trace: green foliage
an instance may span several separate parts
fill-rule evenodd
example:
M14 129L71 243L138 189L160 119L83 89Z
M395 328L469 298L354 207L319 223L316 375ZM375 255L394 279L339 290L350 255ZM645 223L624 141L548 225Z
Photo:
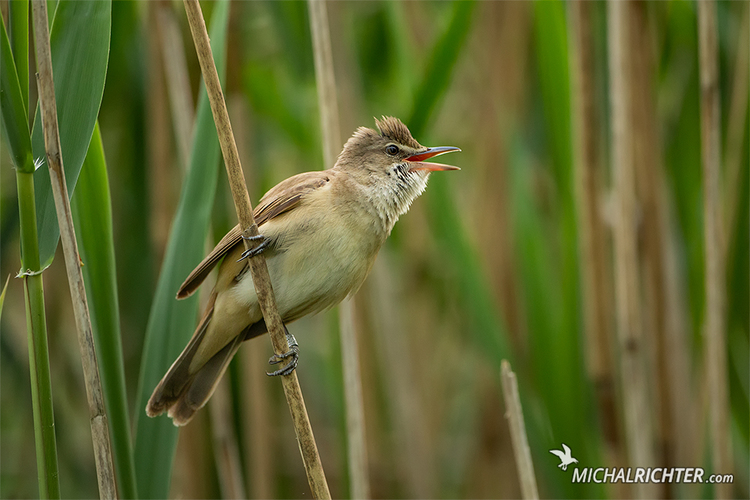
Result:
M303 77L314 78L314 67L312 57L312 45L306 3L292 0L282 0L267 3L273 25L277 33L281 33L285 35L277 38L281 45L283 53L288 56L287 62L293 73L299 78Z
M695 8L691 3L680 0L671 3L667 18L668 43L664 44L662 82L664 87L674 85L675 72L683 73L678 88L673 89L673 98L681 101L674 106L675 113L666 117L664 129L665 164L669 182L673 191L679 232L687 257L682 265L687 277L687 291L690 302L689 307L691 333L697 340L703 323L704 299L704 257L703 210L700 121L700 90L698 78L697 37L697 20Z
M570 101L569 49L564 3L556 1L551 2L535 1L534 6L534 36L539 86L550 172L536 172L530 157L515 157L513 163L515 230L522 278L520 284L527 304L534 304L527 310L534 380L551 413L547 415L548 422L537 421L537 425L550 425L552 432L549 440L542 442L540 448L549 449L564 441L574 449L585 450L590 459L596 455L596 437L579 423L587 421L594 426L596 419L587 411L593 404L583 368L583 347L579 333L581 326L578 274L577 233L574 198ZM593 496L602 493L590 485L565 485L555 492L559 496ZM534 193L534 178L553 179L555 192ZM554 212L545 207L546 195L555 206Z
M301 81L290 81L290 75L280 72L274 66L258 62L252 66L248 66L244 74L245 87L257 113L271 121L276 123L279 128L292 139L297 146L302 149L311 149L316 139L308 124L307 116L301 112L309 100L309 96L303 92L299 92Z
M33 421L39 498L60 498L59 473L50 369L43 285L39 260L36 227L34 184L34 168L27 116L28 76L23 75L19 78L14 57L20 60L19 68L28 73L28 47L23 39L28 27L28 11L24 12L20 3L14 7L11 21L25 25L15 26L14 45L12 50L3 22L0 30L0 107L2 111L4 136L10 147L12 160L16 167L16 184L18 194L22 271L31 274L24 277L24 297L26 317L26 328L31 386Z
M10 19L10 43L17 72L23 103L28 114L29 86L29 60L28 56L29 30L29 0L10 1L8 6Z
M201 87L188 172L169 239L147 327L135 411L135 458L138 493L141 498L166 498L169 494L170 479L177 440L177 430L166 416L150 419L144 418L146 404L154 388L187 342L195 326L198 303L197 295L181 301L175 301L175 295L181 283L203 256L203 246L207 236L216 185L220 151L214 123L205 89ZM226 63L226 40L229 6L229 1L223 1L215 6L210 32L214 58L220 77L224 74Z
M419 137L423 135L434 108L445 94L454 72L455 65L468 34L472 24L472 14L475 5L474 1L453 2L453 10L448 27L437 42L431 54L424 74L413 100L413 108L407 122L413 135Z
M535 459L544 464L548 463L545 451L559 446L563 441L573 449L584 451L589 458L596 455L595 435L589 431L596 421L590 411L593 406L583 371L583 359L577 326L577 288L564 288L558 257L560 251L557 241L550 242L552 235L557 235L534 190L534 181L541 173L534 168L526 150L517 142L511 152L511 206L514 214L513 231L518 259L519 293L528 306L525 311L529 334L529 364L524 370L530 379L525 380L525 398L530 390L536 392L545 403L545 410L540 414L529 414L526 419ZM582 497L601 496L602 492L589 485L560 484L554 475L557 470L539 466L537 470L538 479L547 475L553 497Z
M33 172L34 167L26 108L10 44L4 23L0 23L2 32L0 34L0 81L0 106L4 126L3 130L16 168L21 172L28 173Z
M102 98L108 62L111 21L111 0L60 0L51 24L50 39L61 148L68 192L72 197L81 167L85 158L94 128ZM48 168L39 168L35 174L35 195L37 210L37 228L39 236L40 260L45 266L51 262L59 239L59 232ZM45 149L39 108L37 110L32 131L32 142L34 158L43 158Z
M114 463L120 497L130 499L137 498L124 368L115 266L115 252L112 221L112 212L107 167L99 127L97 122L78 181L76 195L73 199L72 208L81 258L93 332L96 344L98 361L110 429Z

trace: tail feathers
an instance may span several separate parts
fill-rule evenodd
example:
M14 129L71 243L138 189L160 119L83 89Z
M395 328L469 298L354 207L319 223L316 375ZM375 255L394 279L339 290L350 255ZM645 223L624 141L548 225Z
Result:
M205 405L215 390L221 378L242 342L242 337L238 336L214 356L192 376L185 389L169 409L168 414L173 420L174 425L179 426L187 424L198 410Z
M196 412L205 405L212 395L229 364L243 342L267 332L264 319L247 328L231 342L215 355L191 377L178 397L173 400L168 410L168 415L173 419L173 423L177 426L182 426L188 423Z
M190 373L189 368L194 356L206 333L213 314L213 303L216 296L212 296L205 313L192 338L184 350L170 368L154 390L147 404L146 412L149 417L156 417L173 406L187 388L194 375Z
M217 385L242 342L267 332L265 322L261 320L249 326L204 364L191 372L190 367L198 347L204 339L213 314L214 295L210 300L207 310L188 345L156 387L146 407L147 416L154 417L166 411L176 426L186 425L192 418L195 412L204 406L215 390Z

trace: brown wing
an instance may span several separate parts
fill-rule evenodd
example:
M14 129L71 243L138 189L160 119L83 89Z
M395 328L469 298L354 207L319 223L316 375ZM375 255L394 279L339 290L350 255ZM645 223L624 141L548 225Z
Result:
M289 178L276 185L263 196L254 211L254 217L259 228L266 222L297 207L305 195L323 186L329 182L332 174L330 171L318 171L299 174ZM178 291L177 298L182 299L190 296L200 285L219 261L237 245L242 243L242 232L238 224L228 232L216 246L190 274L183 283Z

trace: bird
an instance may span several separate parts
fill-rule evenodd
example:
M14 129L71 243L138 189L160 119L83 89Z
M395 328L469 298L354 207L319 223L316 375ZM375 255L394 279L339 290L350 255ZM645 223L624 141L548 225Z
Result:
M548 450L553 454L560 458L562 462L557 466L564 471L566 471L568 466L573 463L578 463L578 460L572 457L571 450L567 445L563 443L562 446L564 451L556 450Z
M396 117L375 118L376 129L359 127L347 141L332 168L297 174L277 184L262 197L253 214L260 231L253 248L245 251L242 228L238 225L230 230L188 276L177 292L177 299L184 299L195 292L215 266L219 265L216 282L192 338L155 388L147 404L146 413L153 418L166 411L175 426L185 425L210 398L229 363L243 342L267 332L247 260L262 251L265 256L279 312L285 326L298 319L330 308L356 292L369 274L378 252L399 218L424 191L430 174L437 171L461 170L457 167L424 161L439 155L461 150L453 146L425 147L415 140L406 125ZM271 357L268 363L275 364L289 360L285 366L268 375L287 375L297 367L299 350L296 339L286 330L289 352Z

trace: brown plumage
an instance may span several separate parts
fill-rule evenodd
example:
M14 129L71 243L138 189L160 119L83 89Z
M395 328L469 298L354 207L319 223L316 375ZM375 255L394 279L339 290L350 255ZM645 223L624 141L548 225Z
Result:
M259 229L270 245L264 251L280 315L285 324L333 306L358 289L368 274L378 252L398 218L424 189L430 172L457 168L422 161L457 148L425 148L413 139L405 125L395 118L385 117L376 121L379 131L360 127L347 142L334 167L328 170L299 174L279 183L262 198L254 213ZM146 409L148 415L153 417L167 411L175 425L185 425L207 401L243 341L265 333L266 329L246 261L240 258L244 250L240 228L236 225L186 279L177 293L178 300L190 296L220 261L218 276L205 311L191 340L154 390Z

